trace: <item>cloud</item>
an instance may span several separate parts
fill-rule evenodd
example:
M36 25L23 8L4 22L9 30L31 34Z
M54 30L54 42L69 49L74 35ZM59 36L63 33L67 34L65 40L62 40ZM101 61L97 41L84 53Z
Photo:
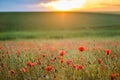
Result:
M116 8L118 9L119 7L120 9L120 0L87 0L87 3L85 5L85 9L108 9L108 11L110 7L112 9Z
M74 10L87 10L91 9L95 10L93 9L100 10L98 9L102 10L104 9L108 10L112 9L110 10L114 9L112 10L119 10L120 12L120 0L84 0L87 1L82 3L85 3L84 6L85 7L79 8L84 5L82 4L81 3L82 0L0 0L0 11L4 10L8 11L7 10L11 11L10 10L14 11L18 10L17 11L21 10L20 11L24 10L23 11L27 10L36 11L34 10L39 11L53 11L56 6L57 9L55 10L59 9L69 9L70 7L70 10L74 8L76 9Z
M86 1L87 0L50 0L52 1L44 2L41 3L37 6L39 6L52 9L57 10L68 10L77 8L81 8Z
M59 7L67 7L76 8L81 7L81 2L82 0L40 0L38 3L30 5L27 5L27 7L32 8L41 8L50 9L54 7L58 7L57 6L60 5ZM105 0L107 1L103 0L84 0L83 1L82 3L85 3L85 6L88 6L84 8L99 8L102 7L100 8L107 7L120 7L120 1L118 0L110 1L112 0ZM36 0L34 1L38 1L39 0Z
M116 4L108 3L102 3L99 5L107 7L120 7L120 3L114 3Z

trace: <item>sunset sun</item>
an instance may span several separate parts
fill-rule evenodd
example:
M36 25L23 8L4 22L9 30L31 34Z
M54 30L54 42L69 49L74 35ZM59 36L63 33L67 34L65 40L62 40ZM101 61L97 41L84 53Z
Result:
M55 1L50 1L52 2L45 4L41 4L47 7L49 7L55 10L60 11L66 11L73 10L77 8L82 8L84 5L86 1L87 0L59 0Z

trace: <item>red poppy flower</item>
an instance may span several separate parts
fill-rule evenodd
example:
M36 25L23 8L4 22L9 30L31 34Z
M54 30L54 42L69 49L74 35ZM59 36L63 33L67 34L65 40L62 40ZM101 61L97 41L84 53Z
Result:
M37 61L36 64L39 65L42 63L39 61Z
M28 65L26 66L30 66L31 64L31 62L29 61L25 63Z
M79 70L83 69L83 65L73 65L73 68L77 70Z
M78 65L73 65L74 70L75 69L78 69Z
M47 71L48 71L52 70L52 66L48 66L44 69Z
M63 50L59 52L60 56L64 56L65 52Z
M3 59L5 56L5 54L3 54L2 57Z
M72 64L72 61L71 60L67 60L66 62L68 65Z
M99 65L100 64L102 63L102 59L100 57L98 60Z
M114 73L116 74L111 74L110 76L111 80L115 80L119 75L119 73Z
M58 56L59 61L61 58L62 60L62 56Z
M79 69L83 69L84 68L83 65L79 65L78 67Z
M14 70L10 70L11 75L14 75L15 73L15 71Z
M23 48L24 51L28 50L26 49L28 48Z
M34 67L36 65L33 63L31 63L31 67Z
M41 55L44 57L46 57L46 54Z
M29 61L25 63L28 65L26 66L34 67L35 65L35 64Z
M17 50L17 54L20 55L21 51L19 50Z
M108 49L106 49L105 52L106 55L109 55L111 51Z
M26 69L25 68L22 68L21 67L20 72L25 73L26 71Z
M59 61L62 63L64 63L64 60L62 59Z
M55 59L50 59L51 64L53 62L55 62Z
M77 49L82 52L85 50L85 47L81 46Z
M0 50L4 47L0 46Z

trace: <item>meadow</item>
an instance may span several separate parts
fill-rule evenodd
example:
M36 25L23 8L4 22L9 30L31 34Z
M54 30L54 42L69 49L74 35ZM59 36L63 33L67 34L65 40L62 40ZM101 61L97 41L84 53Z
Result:
M98 13L94 13L76 12L67 12L69 13L63 12L5 12L1 12L0 15L0 40L17 39L38 39L49 39L69 38L90 37L108 37L112 36L112 37L120 35L120 15L118 14Z
M120 63L119 65L120 59L120 43L119 39L104 38L104 39L99 38L95 39L86 38L78 39L69 39L49 40L23 40L1 41L0 48L0 57L1 55L0 62L0 79L3 80L119 80L120 78L119 73L120 75Z
M76 13L70 12L72 13L58 12L59 13L51 12L47 13L43 12L28 12L30 13L22 12L8 12L2 12L4 13L0 13L0 80L120 80L120 63L119 65L120 59L120 16L119 14L97 13L86 13L82 12L80 13Z

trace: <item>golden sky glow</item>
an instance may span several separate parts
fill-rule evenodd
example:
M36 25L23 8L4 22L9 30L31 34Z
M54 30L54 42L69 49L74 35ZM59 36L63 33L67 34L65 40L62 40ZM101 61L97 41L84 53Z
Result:
M51 1L40 3L39 5L43 7L50 9L48 10L62 11L66 11L81 10L87 10L94 9L92 10L96 9L94 10L98 9L103 10L108 9L106 10L115 9L113 10L118 9L120 9L120 0L49 0Z
M7 11L115 11L120 12L120 0L0 0L0 11L4 11L2 12Z
M86 1L87 0L56 0L58 1L53 1L46 3L42 3L41 5L55 10L62 11L68 11L76 8L80 8L83 7Z

